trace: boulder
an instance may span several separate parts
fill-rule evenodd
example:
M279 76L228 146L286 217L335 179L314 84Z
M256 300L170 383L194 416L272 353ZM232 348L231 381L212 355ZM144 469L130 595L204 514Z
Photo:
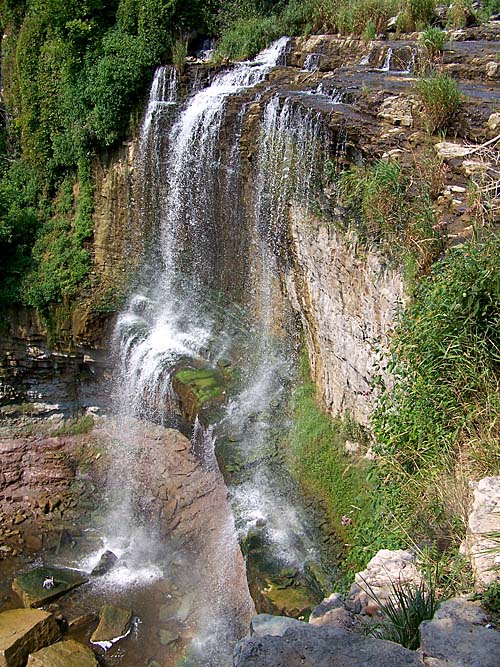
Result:
M390 550L382 549L370 561L365 570L355 574L355 581L351 587L346 603L348 609L357 613L362 613L365 608L371 606L379 601L383 602L391 596L395 584L405 585L410 584L417 586L422 582L421 576L415 565L415 553L410 550Z
M101 576L107 573L115 564L118 558L112 551L106 550L101 556L98 563L91 572L91 576Z
M80 643L72 639L68 639L57 643L40 650L30 655L28 660L27 667L98 667L98 663L91 649Z
M101 608L99 616L99 624L91 636L90 641L106 649L110 648L112 645L129 634L131 628L132 612L128 609L106 605Z
M310 616L309 621L310 622L317 618L321 617L328 612L332 610L340 608L344 608L344 600L341 594L337 593L332 593L329 597L325 598L322 602L313 609Z
M472 509L468 519L466 539L462 549L470 559L475 579L477 590L483 590L491 583L499 579L498 567L500 563L500 542L491 535L500 533L500 477L485 477L478 482L470 482L473 489L473 500Z
M440 660L451 667L498 667L500 652L500 633L491 628L480 625L486 620L482 612L477 605L462 598L458 598L443 603L433 619L422 623L420 627L420 635L421 641L420 650L425 656ZM427 664L434 664L427 661Z
M317 627L324 626L345 628L345 630L354 631L358 628L359 624L359 617L358 617L344 608L336 608L328 611L323 615L309 620L310 624Z
M60 636L60 629L52 614L41 610L33 609L14 609L0 613L0 667L21 667L25 665L29 654L42 648L57 640Z
M361 636L339 628L315 627L305 623L288 629L282 637L275 636L253 637L244 639L236 645L233 657L233 667L393 667L424 667L423 656L393 643Z
M291 627L304 625L304 622L293 618L282 616L276 616L268 614L259 614L252 619L250 629L250 635L260 637L268 635L275 636L283 636L287 629Z
M43 605L56 599L62 595L88 581L82 574L74 570L58 568L44 567L40 567L32 570L15 578L12 585L12 589L22 600L25 607L35 607ZM48 587L44 588L44 583L48 580L54 583L46 584Z

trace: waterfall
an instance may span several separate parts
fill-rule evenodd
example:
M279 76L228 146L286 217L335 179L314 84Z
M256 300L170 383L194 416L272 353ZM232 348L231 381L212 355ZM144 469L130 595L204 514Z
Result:
M295 380L296 354L283 332L287 329L287 312L279 302L281 287L278 282L278 264L286 261L289 204L299 203L304 206L312 205L315 178L325 139L317 112L303 110L290 99L282 100L276 95L265 106L258 149L254 198L254 257L249 270L252 277L252 309L260 327L252 351L253 364L242 390L229 404L224 422L232 433L237 435L238 445L247 461L258 461L269 454L272 431L277 425L270 413L285 412L291 384ZM318 558L318 550L308 534L309 519L292 500L297 493L287 476L274 466L261 463L243 484L233 488L232 493L241 532L245 534L257 525L264 525L268 549L283 566L292 566L300 569L309 558ZM291 424L283 421L279 425L283 436Z
M307 71L312 72L319 70L320 66L321 58L321 53L312 53L307 55L304 61L303 69Z
M178 110L175 106L177 81L173 68L159 68L156 72L141 131L138 160L139 193L137 203L144 227L158 241L151 252L138 288L119 317L114 331L116 440L113 471L109 492L114 509L106 527L111 544L125 544L128 563L149 561L153 569L164 557L165 546L144 516L136 469L139 453L141 420L166 424L175 423L175 397L172 392L171 373L183 358L208 363L230 345L231 330L250 329L238 306L232 306L222 294L223 285L238 283L231 260L233 255L241 265L241 254L250 253L250 238L243 245L237 224L242 222L236 193L239 167L238 139L243 117L243 109L234 118L234 135L227 151L221 137L230 97L261 83L274 65L281 63L288 40L283 37L251 61L240 63L216 76L208 87L195 92ZM201 653L203 666L227 664L231 644L241 631L232 617L236 614L227 584L230 552L225 552L226 537L220 535L210 565L210 578L198 592L197 627L191 650ZM203 430L197 421L193 436L194 448L209 470L216 469L211 432ZM228 536L234 534L234 525L227 525ZM207 569L205 562L196 567Z

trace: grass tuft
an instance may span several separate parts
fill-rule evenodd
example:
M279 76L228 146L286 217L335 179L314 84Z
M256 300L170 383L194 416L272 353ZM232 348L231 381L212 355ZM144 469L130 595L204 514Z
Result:
M368 631L372 636L397 643L411 650L416 650L420 644L419 627L423 621L432 619L439 605L436 595L436 577L427 577L418 586L414 584L404 584L393 581L389 598L382 602L367 583L366 593L376 602L384 616L384 620L380 623L367 627Z
M448 129L456 119L463 106L463 98L457 83L450 76L438 72L434 72L428 76L420 78L416 84L416 88L423 107L425 119L433 132Z

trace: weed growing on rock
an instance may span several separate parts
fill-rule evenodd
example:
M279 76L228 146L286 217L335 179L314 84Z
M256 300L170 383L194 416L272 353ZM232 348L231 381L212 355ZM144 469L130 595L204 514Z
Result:
M442 52L446 39L446 33L438 27L430 26L423 31L420 37L420 42L425 48L431 60L435 60Z
M403 168L398 162L381 160L368 167L354 167L342 173L338 181L339 200L348 208L347 224L354 226L362 242L366 244L375 244L382 248L385 254L397 262L402 262L414 275L426 270L442 250L442 243L436 221L431 199L429 170L424 170L425 165L417 165L413 168Z
M494 582L489 585L480 597L482 606L488 611L496 614L500 614L500 582Z
M419 627L423 621L432 619L439 605L436 596L436 580L435 575L426 578L417 586L413 584L403 584L399 582L393 582L391 593L387 600L381 601L374 592L367 584L367 593L377 603L385 619L380 623L367 627L368 633L378 638L395 642L411 650L416 650L420 644Z
M463 98L457 83L450 76L435 71L428 76L420 78L416 84L416 89L423 107L425 121L429 126L432 132L448 129L456 119L463 106Z
M414 298L401 316L391 341L389 367L395 383L383 391L372 419L372 429L378 443L378 472L385 480L387 489L398 486L400 505L393 508L393 496L382 485L381 492L395 516L416 539L458 540L465 533L463 523L451 525L445 509L455 491L438 496L434 490L464 475L477 477L500 472L500 400L498 392L500 381L500 265L498 261L500 240L493 236L448 251L447 257L435 264L433 272L421 281L415 292ZM455 483L455 490L462 494Z

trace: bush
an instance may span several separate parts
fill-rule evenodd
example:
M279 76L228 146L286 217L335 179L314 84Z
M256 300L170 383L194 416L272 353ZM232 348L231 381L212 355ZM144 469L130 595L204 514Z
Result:
M422 103L426 120L433 132L448 129L456 119L462 108L463 102L463 98L460 92L458 85L450 76L437 72L435 72L430 75L419 79L416 84L417 92Z
M278 21L275 17L260 18L244 19L236 22L228 31L224 33L217 45L215 56L216 61L227 59L235 61L247 59L254 56L270 44L270 42L279 37L281 33L281 27Z
M454 28L463 28L476 22L476 18L472 6L471 0L455 0L450 6L448 10L448 26Z
M434 59L442 52L446 39L446 33L438 27L427 27L420 37L421 44L425 47L430 58Z
M495 614L500 614L500 582L492 582L486 589L482 594L480 599L482 605L486 610Z
M354 226L361 241L367 244L375 243L380 246L387 256L398 262L406 262L410 255L414 256L418 270L425 271L441 250L442 244L435 222L435 216L430 196L429 184L432 180L431 175L433 167L426 168L426 163L422 159L420 165L403 169L396 161L379 161L368 167L355 167L342 173L338 181L338 189L341 203L347 207L347 215L343 217L349 226Z
M407 30L420 29L432 22L435 14L436 0L406 0L403 5L402 10L402 17L399 21L404 20L407 24L401 28Z
M380 453L395 477L413 481L419 487L422 499L425 495L424 490L435 476L453 470L455 460L472 474L495 474L500 468L500 400L497 389L500 378L500 264L498 260L500 249L500 238L493 237L482 242L471 243L449 251L447 256L436 265L431 275L421 281L412 303L401 317L391 343L390 367L395 384L383 392L372 420L373 431L379 443Z

